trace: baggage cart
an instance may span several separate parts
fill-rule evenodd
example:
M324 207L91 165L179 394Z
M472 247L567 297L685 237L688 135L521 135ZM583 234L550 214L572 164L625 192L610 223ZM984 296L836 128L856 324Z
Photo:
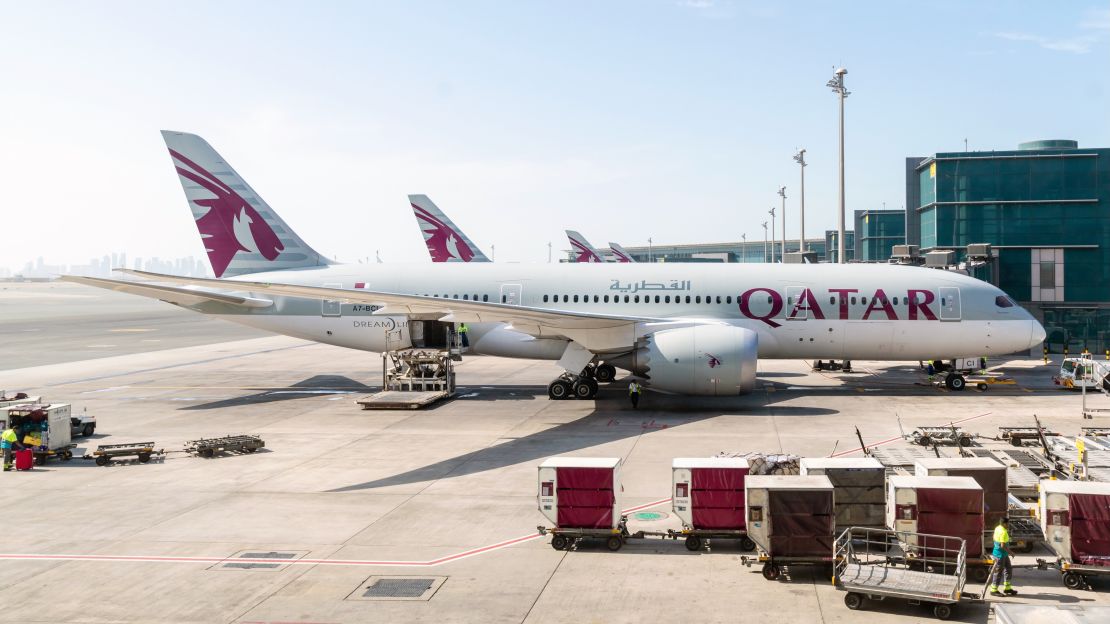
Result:
M972 477L936 476L898 476L888 478L887 513L887 528L909 535L908 541L913 542L913 535L947 535L965 539L965 561L968 577L977 582L985 581L994 562L988 555L984 547L984 495L982 487ZM928 553L934 548L934 544L913 544L919 548L907 554L912 565L924 566L924 560L916 561L917 553Z
M920 446L949 445L964 447L970 446L974 440L973 435L959 427L951 426L919 426L912 433L904 437L911 442Z
M132 462L147 463L154 458L164 458L165 450L155 449L155 442L136 442L105 445L99 445L92 454L83 456L84 458L94 460L97 466L107 466L116 461L125 459Z
M864 609L868 602L881 602L889 597L931 607L935 617L942 620L950 619L961 599L980 599L981 595L963 594L966 581L966 544L962 538L861 527L851 527L843 531L836 539L833 556L834 566L833 581L837 588L845 592L845 605L852 610ZM885 552L880 548L890 544L890 549ZM925 565L911 565L911 560ZM927 543L928 549L920 548Z
M552 534L552 547L557 550L573 549L583 538L604 539L608 550L619 550L628 539L627 520L620 512L620 458L551 457L538 465L537 502L539 511L555 525L551 528L537 526L541 535Z
M71 439L71 406L66 404L23 403L6 408L8 424L14 429L23 445L32 451L35 465L43 465L50 459L56 458L65 461L72 459L75 446Z
M851 527L868 527L881 528L885 527L886 469L881 462L871 457L851 458L843 457L837 458L822 457L800 459L801 475L826 475L834 486L835 520L838 531Z
M203 438L187 442L183 450L187 453L206 458L212 458L218 453L231 453L240 454L253 453L265 446L263 439L259 436L247 435L230 435L217 438Z
M745 483L746 518L748 535L756 545L759 553L757 558L742 557L741 561L747 566L757 561L763 564L762 573L766 580L777 580L784 569L797 565L827 565L831 562L832 548L835 539L834 488L827 476L748 476Z
M1070 589L1089 588L1089 577L1110 575L1110 483L1048 480L1042 483L1039 505L1040 519L1046 542L1056 556L1055 562L1038 561L1041 567L1051 567L1060 571L1064 585Z
M696 551L709 546L714 539L736 540L742 550L754 550L755 544L747 535L745 519L744 490L745 479L749 472L749 463L746 457L710 457L706 458L675 458L672 463L672 509L683 525L681 531L670 530L667 535L676 539L683 539L687 550Z

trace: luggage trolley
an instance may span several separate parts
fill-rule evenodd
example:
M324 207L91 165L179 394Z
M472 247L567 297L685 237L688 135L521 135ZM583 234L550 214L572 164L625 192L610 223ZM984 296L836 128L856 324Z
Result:
M165 451L160 449L155 449L155 442L145 442L99 445L92 454L83 456L87 459L93 459L98 466L107 466L117 460L128 458L128 461L136 461L140 463L147 463L156 457L160 459L164 457Z
M833 485L827 476L759 476L748 476L745 482L745 499L748 536L758 545L758 557L741 557L742 564L749 567L755 562L763 563L762 574L766 580L779 580L783 569L798 565L822 566L831 564L832 547L836 536L834 525Z
M755 550L755 543L748 537L745 520L745 479L750 471L747 457L710 457L706 458L675 458L672 463L672 509L684 527L680 530L669 529L663 536L683 540L687 549L695 552L707 547L716 539L737 541L740 550L749 551Z
M1089 588L1089 576L1110 576L1110 549L1101 537L1110 521L1110 484L1097 482L1047 480L1042 482L1039 506L1039 515L1046 543L1054 552L1056 559L1051 562L1038 558L1038 567L1058 569L1061 574L1063 584L1070 589L1080 589Z
M833 581L837 588L846 592L844 602L849 609L856 610L864 608L869 600L878 602L890 598L904 599L911 603L931 606L935 617L944 621L951 617L957 604L962 600L980 600L982 595L963 594L966 578L966 544L962 538L861 527L850 527L837 536L833 551L834 569ZM911 566L910 558L923 565ZM890 550L882 551L889 544Z
M199 455L204 458L212 458L219 452L244 453L253 453L259 449L264 448L265 444L261 437L250 435L231 435L218 438L204 438L187 442L184 448L186 453Z

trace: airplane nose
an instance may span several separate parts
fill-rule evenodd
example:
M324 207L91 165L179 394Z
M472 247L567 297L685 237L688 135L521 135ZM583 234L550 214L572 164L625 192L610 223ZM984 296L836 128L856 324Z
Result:
M1030 321L1031 327L1030 348L1034 347L1043 342L1046 337L1046 332L1042 325L1035 319Z

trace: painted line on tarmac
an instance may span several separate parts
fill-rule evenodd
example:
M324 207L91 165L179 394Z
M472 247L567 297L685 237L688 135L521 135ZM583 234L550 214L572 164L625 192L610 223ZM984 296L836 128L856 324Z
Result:
M175 556L125 555L37 554L0 553L0 560L113 562L188 563L200 563L208 565L223 563L250 563L275 564L275 558L242 558ZM282 565L372 566L389 567L432 567L491 552L517 544L534 540L544 536L536 532L439 558L425 561L325 559L310 559L306 558L280 561ZM626 514L667 503L673 500L669 497L622 510Z
M832 454L830 457L839 457L865 451L867 449L873 448L905 439L900 435L882 441L866 445L862 447ZM961 419L949 422L954 425L962 423L990 415L993 412L987 412L982 414Z

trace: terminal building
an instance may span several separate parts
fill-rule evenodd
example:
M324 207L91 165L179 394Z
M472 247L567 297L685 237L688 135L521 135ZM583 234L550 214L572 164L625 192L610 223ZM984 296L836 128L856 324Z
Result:
M918 245L921 251L952 250L961 261L969 244L990 243L993 256L989 270L972 272L978 277L992 281L1034 314L1047 330L1046 346L1052 351L1078 353L1085 349L1101 354L1110 348L1110 210L1110 148L1081 149L1075 140L1051 140L1025 143L1010 151L949 152L907 159L905 236L908 245Z

